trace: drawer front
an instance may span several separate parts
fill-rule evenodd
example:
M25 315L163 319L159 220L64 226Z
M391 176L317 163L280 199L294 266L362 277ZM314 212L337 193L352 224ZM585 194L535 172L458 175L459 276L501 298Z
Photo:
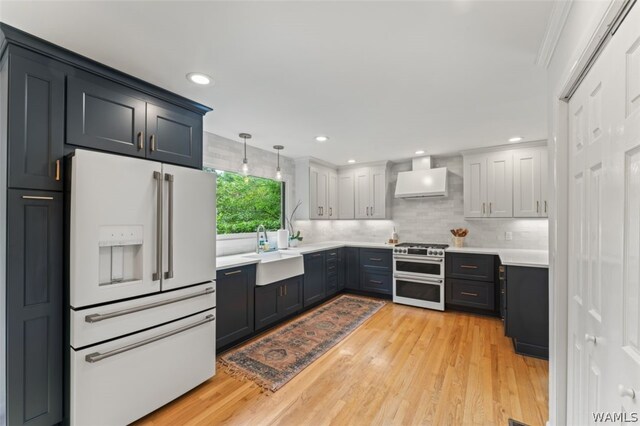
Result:
M70 310L70 343L73 348L79 348L131 333L183 317L192 313L210 309L216 306L216 283L212 282L192 287L141 298L83 310ZM134 312L111 316L115 313L120 313L136 309L141 309ZM149 307L163 302L170 302L159 306ZM87 323L87 316L91 322Z
M215 375L215 308L153 329L78 351L71 350L70 369L71 391L70 423L77 425L103 425L128 424L167 403ZM115 354L111 351L142 343L148 339L156 340ZM93 354L107 355L111 352L112 356L97 360ZM86 361L89 354L93 362Z
M327 261L331 259L336 259L337 261L338 255L338 250L340 249L331 249L333 250L329 250L325 251L325 253Z
M495 275L495 256L491 255L449 253L446 258L447 271L446 276L448 277L493 282Z
M360 249L360 265L363 267L374 267L383 268L389 270L392 268L392 259L391 250L381 249Z
M381 272L377 269L371 268L363 268L361 276L360 288L361 290L384 294L392 294L392 278L390 273L386 272Z
M326 265L326 270L327 276L332 275L336 275L338 270L338 263L336 258L331 259L327 258Z
M493 310L495 307L495 300L494 287L492 283L466 280L451 279L447 279L446 284L446 302L447 304L464 306L487 310Z

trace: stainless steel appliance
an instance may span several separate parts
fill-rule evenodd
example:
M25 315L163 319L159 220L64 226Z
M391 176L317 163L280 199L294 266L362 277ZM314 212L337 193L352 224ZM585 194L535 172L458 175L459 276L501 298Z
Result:
M397 244L393 251L393 270L394 274L393 285L393 301L397 303L444 311L445 249L449 246L442 244L408 243Z
M69 297L70 347L70 425L128 424L165 404L215 375L215 242L215 174L144 160L76 149L71 164Z

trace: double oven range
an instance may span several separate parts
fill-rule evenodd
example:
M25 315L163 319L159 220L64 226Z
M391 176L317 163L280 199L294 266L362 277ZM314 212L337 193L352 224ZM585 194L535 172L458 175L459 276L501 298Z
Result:
M397 245L393 250L393 301L397 303L444 311L445 258L445 250L449 245L439 244L403 243Z

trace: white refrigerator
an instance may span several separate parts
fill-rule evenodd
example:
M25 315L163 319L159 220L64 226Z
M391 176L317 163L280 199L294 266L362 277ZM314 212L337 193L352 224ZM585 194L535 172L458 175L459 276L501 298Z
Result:
M127 424L151 412L215 375L215 257L216 235L215 212L215 174L144 160L77 149L71 161L69 265L70 346L70 422L78 425Z

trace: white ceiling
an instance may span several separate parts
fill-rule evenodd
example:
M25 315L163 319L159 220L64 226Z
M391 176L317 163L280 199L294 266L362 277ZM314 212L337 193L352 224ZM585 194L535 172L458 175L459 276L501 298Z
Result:
M387 1L325 2L178 2L35 2L2 0L0 19L9 24L214 108L205 118L205 130L236 140L239 132L253 133L251 144L269 150L273 144L285 144L284 156L313 156L342 165L352 157L360 162L409 158L420 148L431 154L443 154L471 148L502 144L511 136L522 135L527 141L546 138L545 71L533 63L543 38L552 5L550 1L477 1L467 0L408 2ZM185 75L194 70L212 75L217 83L203 88L187 81ZM326 134L331 139L322 145L314 141L315 135Z

